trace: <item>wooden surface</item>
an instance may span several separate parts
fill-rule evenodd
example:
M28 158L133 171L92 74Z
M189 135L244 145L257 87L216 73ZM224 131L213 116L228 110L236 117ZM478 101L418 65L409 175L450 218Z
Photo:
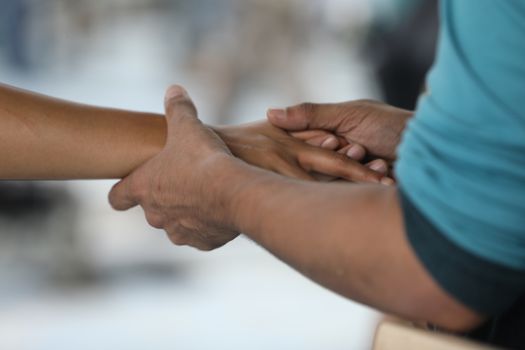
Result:
M409 323L405 323L400 321L389 320L385 320L378 326L374 342L373 350L442 350L495 350L496 348L491 347L454 336L413 327Z

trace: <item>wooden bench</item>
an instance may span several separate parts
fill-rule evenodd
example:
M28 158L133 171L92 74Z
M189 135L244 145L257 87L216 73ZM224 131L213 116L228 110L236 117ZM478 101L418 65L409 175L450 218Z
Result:
M378 325L374 339L373 350L495 350L496 348L474 342L458 337L443 333L431 331L415 327L407 322L389 319L386 319Z

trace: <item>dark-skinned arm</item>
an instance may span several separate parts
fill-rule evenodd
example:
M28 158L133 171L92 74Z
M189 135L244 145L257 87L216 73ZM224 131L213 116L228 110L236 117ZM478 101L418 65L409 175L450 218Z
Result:
M237 230L246 234L285 262L320 284L346 297L410 320L429 322L450 330L459 331L468 330L479 324L483 318L456 301L439 286L425 270L415 255L406 239L397 189L393 187L374 185L318 184L293 181L236 165L237 182L236 193L232 196L235 204L231 208L232 219Z
M184 88L176 85L167 90L165 101L168 130L168 140L164 149L156 156L113 187L108 199L116 210L126 210L137 205L144 209L146 218L153 227L165 229L173 244L188 245L204 250L215 249L225 244L243 232L288 264L324 286L351 299L411 320L429 322L450 330L460 331L472 328L482 321L482 317L456 301L436 284L413 253L406 238L396 188L392 186L314 183L287 178L254 167L234 157L221 139L198 120L196 109Z

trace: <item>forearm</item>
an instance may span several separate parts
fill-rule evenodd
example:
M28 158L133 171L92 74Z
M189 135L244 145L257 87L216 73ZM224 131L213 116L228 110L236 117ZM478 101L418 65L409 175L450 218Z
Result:
M257 176L251 175L244 188L239 189L236 196L234 223L236 227L286 262L293 266L306 275L337 292L352 298L356 299L356 280L368 278L359 274L366 272L357 270L357 264L362 264L364 249L369 243L369 237L380 234L385 231L398 230L400 225L397 214L393 215L392 208L387 205L395 198L395 190L380 186L371 186L331 184L313 184L285 179L261 173ZM391 223L393 216L398 222ZM385 227L386 221L390 223L390 227Z
M158 115L87 106L63 101L0 85L0 179L78 179L121 178L161 150L165 142L166 127L164 118Z
M428 321L452 329L467 328L479 321L478 316L466 309L448 296L428 275L413 252L405 237L401 213L397 198L397 190L393 187L374 185L324 184L300 182L283 178L245 167L236 169L232 215L232 224L281 259L315 281L340 294L384 311L410 319Z

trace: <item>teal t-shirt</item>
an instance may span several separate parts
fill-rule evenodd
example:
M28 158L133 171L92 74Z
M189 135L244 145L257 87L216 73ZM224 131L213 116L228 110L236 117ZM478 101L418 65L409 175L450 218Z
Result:
M401 190L421 212L450 242L482 259L519 271L525 271L525 0L444 0L441 4L441 29L437 57L427 82L427 93L421 97L415 116L408 126L399 149L396 171Z

